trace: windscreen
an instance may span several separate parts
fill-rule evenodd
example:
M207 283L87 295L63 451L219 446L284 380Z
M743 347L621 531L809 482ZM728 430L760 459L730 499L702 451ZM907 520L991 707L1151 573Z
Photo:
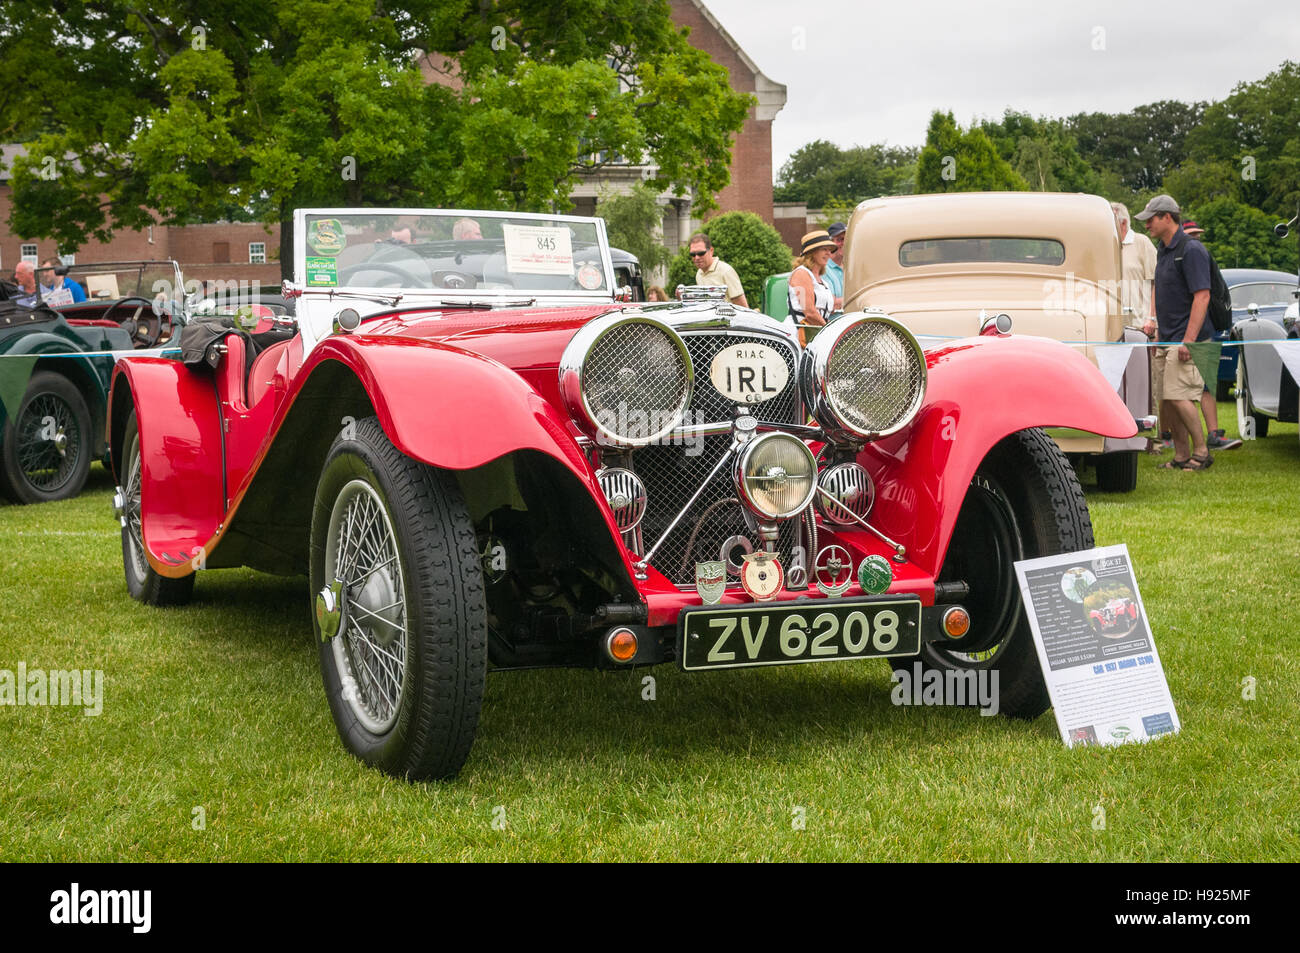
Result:
M512 294L612 293L597 226L592 222L526 217L429 213L400 215L369 212L310 214L305 217L305 286L309 289L405 289L410 291L489 292Z

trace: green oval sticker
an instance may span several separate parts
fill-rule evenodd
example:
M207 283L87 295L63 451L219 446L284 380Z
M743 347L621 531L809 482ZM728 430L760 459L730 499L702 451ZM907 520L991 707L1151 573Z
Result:
M888 589L892 579L892 570L888 561L882 556L873 554L864 558L860 566L858 574L859 583L864 591L875 594L883 593Z

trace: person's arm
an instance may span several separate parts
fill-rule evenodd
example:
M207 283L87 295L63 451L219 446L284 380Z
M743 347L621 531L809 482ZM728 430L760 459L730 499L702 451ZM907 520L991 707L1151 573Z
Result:
M732 303L742 307L748 307L747 301L742 284L737 273L733 267L728 266L727 271L726 278L728 286L728 298Z
M1207 313L1210 296L1209 288L1194 292L1190 314L1183 342L1179 349L1179 359L1188 362L1191 358L1187 345L1197 341L1202 325Z

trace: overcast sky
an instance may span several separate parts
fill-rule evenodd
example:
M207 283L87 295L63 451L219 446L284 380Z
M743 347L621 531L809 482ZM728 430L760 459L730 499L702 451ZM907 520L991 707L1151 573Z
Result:
M787 86L787 103L773 123L773 174L793 151L819 137L845 147L883 141L896 145L921 145L933 109L952 110L963 125L978 117L1000 117L1006 108L1059 118L1083 111L1123 112L1142 104L1167 99L1189 101L1222 99L1240 82L1261 79L1287 59L1300 59L1300 3L1290 0L1189 0L1178 2L1090 0L1074 3L1045 0L906 0L886 3L841 0L703 0L712 13L768 77Z

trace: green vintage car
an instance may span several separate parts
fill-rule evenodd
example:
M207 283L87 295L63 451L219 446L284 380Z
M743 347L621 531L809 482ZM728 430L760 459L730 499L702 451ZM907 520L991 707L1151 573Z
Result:
M173 261L90 264L77 269L72 278L92 289L87 301L54 307L40 295L28 295L11 282L0 282L0 493L17 503L49 502L74 496L84 488L92 461L106 457L105 421L108 386L117 355L167 347L182 310L183 286L178 266Z

